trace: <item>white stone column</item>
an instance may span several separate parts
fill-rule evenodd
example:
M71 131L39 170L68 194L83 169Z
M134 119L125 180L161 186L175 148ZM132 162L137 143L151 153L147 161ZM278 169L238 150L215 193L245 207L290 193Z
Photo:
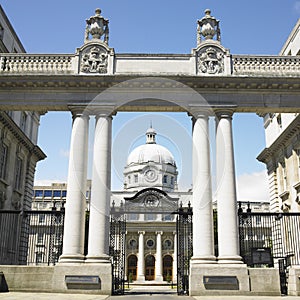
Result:
M217 207L218 215L218 243L219 255L218 257L219 263L242 263L241 258L239 255L238 231L237 222L237 210L236 189L234 156L232 127L232 116L233 112L229 111L217 111L216 114L216 164L217 190L217 199L218 203Z
M173 279L172 277L173 283L175 283L177 282L177 252L178 254L177 249L177 232L175 231L173 232L174 236L174 245L173 262Z
M192 205L193 209L193 252L192 263L216 263L216 258L214 254L214 242L212 196L211 176L210 153L209 120L209 111L201 111L194 112L195 121L193 131L193 201Z
M81 112L73 112L73 122L71 139L69 161L66 205L63 244L63 252L59 261L61 263L79 263L84 261L84 246L85 224L86 196L87 167L88 153L88 137L89 117Z
M163 272L162 253L162 239L161 237L163 233L162 231L157 231L156 234L156 251L155 270L155 280L158 281L163 281Z
M109 222L110 210L111 178L111 132L112 118L105 113L96 115L95 135L94 139L93 164L92 183L90 209L89 230L88 250L87 261L85 261L91 263L100 262L109 262Z
M145 281L145 265L144 248L144 236L145 232L144 231L140 231L138 232L139 236L138 253L138 262L137 279L139 281Z

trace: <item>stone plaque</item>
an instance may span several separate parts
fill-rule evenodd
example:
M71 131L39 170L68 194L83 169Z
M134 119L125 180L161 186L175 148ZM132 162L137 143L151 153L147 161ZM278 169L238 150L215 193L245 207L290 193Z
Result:
M99 276L83 275L66 275L65 277L65 281L68 288L71 289L101 289L101 282Z
M239 284L238 280L236 276L203 276L203 281L204 285L207 290L239 290Z
M273 260L271 252L271 248L252 248L251 251L251 257L252 263L253 265L264 264L271 266L269 267L273 266Z

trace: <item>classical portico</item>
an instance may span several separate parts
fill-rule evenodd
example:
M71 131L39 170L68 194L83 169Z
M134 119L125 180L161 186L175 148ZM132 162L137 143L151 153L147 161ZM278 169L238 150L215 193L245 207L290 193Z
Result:
M78 266L77 273L89 275L99 272L103 285L101 292L106 293L111 290L109 243L109 231L111 163L111 142L113 115L120 111L154 111L187 112L194 120L192 141L193 145L193 195L192 200L193 214L193 256L191 260L190 292L193 296L207 293L202 283L204 274L227 275L235 273L240 283L240 288L236 293L247 293L251 291L248 272L239 255L236 209L236 195L232 119L235 112L300 112L299 59L295 57L234 55L221 44L219 21L213 17L207 9L204 17L198 21L197 46L188 54L117 54L108 44L109 38L108 21L101 16L101 11L97 9L95 15L87 20L84 44L73 55L0 54L0 108L6 110L71 111L73 118L69 163L68 184L63 251L56 270L62 270L54 280L62 291L66 289L61 282L70 269ZM173 271L176 264L177 241L172 229L168 232L157 229L148 232L136 229L138 248L132 261L137 261L137 280L145 281L145 276L153 276L156 281L163 281L164 242L168 234L173 236L171 243ZM91 204L90 209L88 253L84 254L85 210L85 187L87 175L89 121L95 117L95 125ZM210 118L215 118L216 132L216 163L218 214L218 257L214 250L212 197L210 136L208 122ZM153 239L156 253L145 253L144 244ZM149 187L154 175L152 170L147 170ZM142 199L138 193L131 200ZM164 201L171 204L172 200L165 196ZM151 272L154 263L155 273ZM146 216L140 216L140 222Z

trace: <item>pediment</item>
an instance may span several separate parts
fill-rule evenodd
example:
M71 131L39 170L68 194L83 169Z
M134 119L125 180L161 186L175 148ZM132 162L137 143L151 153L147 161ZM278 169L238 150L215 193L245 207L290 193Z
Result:
M143 211L143 212L147 211L156 212L154 211L161 212L172 212L177 211L178 207L178 202L179 198L174 198L170 197L167 193L161 190L154 188L147 188L142 190L137 193L132 197L128 197L124 198L125 202L125 211L130 213L130 211Z

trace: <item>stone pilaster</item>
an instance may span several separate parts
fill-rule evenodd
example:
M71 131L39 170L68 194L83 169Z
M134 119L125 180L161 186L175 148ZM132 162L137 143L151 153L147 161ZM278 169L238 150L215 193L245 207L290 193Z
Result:
M80 111L73 112L73 122L71 138L67 187L66 209L65 216L64 236L63 241L63 253L60 258L59 263L79 263L84 261L84 245L85 223L86 195L87 166L88 152L88 137L89 117Z
M155 270L155 280L158 281L163 281L163 277L162 270L163 272L162 254L162 236L163 232L161 231L157 231L156 234L156 251Z
M219 263L242 263L241 258L239 255L238 231L237 222L237 209L236 186L234 154L232 128L232 111L218 111L216 114L216 166L217 188L218 214L218 231L219 255L218 259Z
M138 253L138 261L137 280L139 281L145 281L145 266L144 247L144 237L145 233L144 231L140 231L138 232L139 236Z
M89 234L87 262L102 262L104 261L109 262L109 226L111 177L111 132L112 118L103 113L97 115L96 120L94 143L94 151L91 195L90 212Z

